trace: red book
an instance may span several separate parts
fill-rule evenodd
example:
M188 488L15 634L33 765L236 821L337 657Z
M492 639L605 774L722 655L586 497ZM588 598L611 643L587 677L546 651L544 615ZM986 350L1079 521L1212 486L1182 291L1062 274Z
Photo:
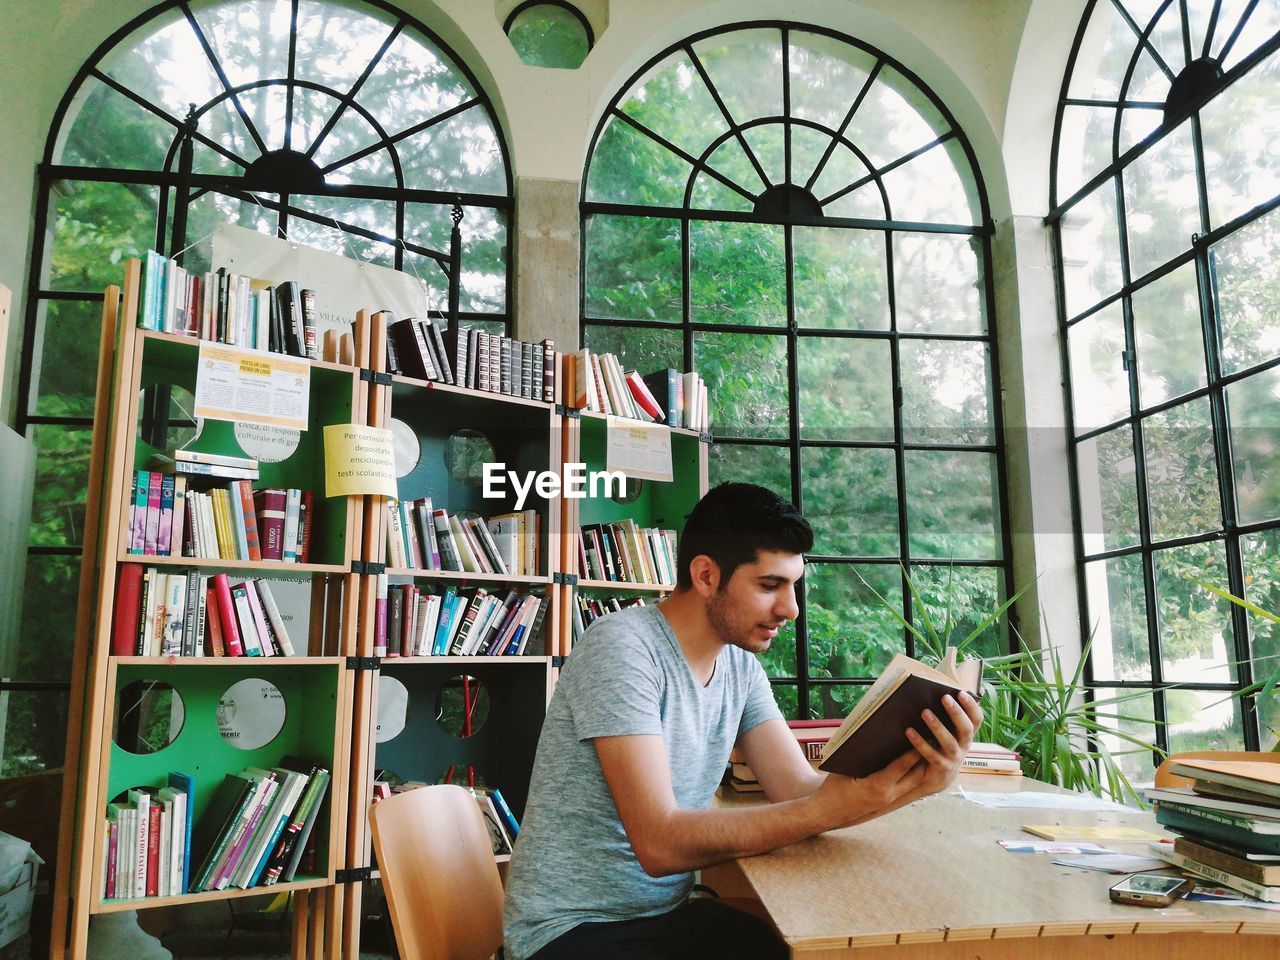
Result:
M216 607L223 637L223 643L227 656L237 657L245 655L244 649L239 632L234 604L228 579L225 573L217 573L211 577L210 583L216 600Z
M312 532L315 519L314 515L315 501L314 492L309 491L301 491L298 526L299 532L297 554L299 563L309 563Z
M283 556L283 538L286 497L285 491L280 488L266 488L255 492L254 497L262 560L281 560Z
M246 480L236 481L235 486L240 499L244 522L248 559L252 561L262 561L263 557L260 543L259 530L254 507L254 494L250 480Z
M111 655L127 656L135 654L139 627L141 592L144 569L141 565L125 563L119 566L117 573L117 583L114 604Z
M665 422L665 417L661 409L647 386L643 381L637 371L631 371L625 375L625 382L633 398L639 406L657 422Z
M216 593L211 584L206 591L206 635L207 642L206 656L225 656L225 650Z
M157 896L159 891L159 860L161 821L161 806L153 800L148 809L149 822L146 870L145 897Z

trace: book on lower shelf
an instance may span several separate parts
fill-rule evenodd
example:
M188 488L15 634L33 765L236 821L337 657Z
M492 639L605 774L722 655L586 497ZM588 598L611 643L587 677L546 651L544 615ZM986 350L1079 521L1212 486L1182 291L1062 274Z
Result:
M576 642L588 626L600 617L635 606L646 606L644 597L608 597L592 596L576 591L572 598L572 636Z
M108 804L104 829L104 853L100 893L105 900L176 895L186 890L191 844L190 798L194 795L191 776L176 772L169 775L168 786L156 789L130 789L123 800Z
M193 849L199 860L199 868L192 871L188 892L198 892L269 885L293 879L311 836L330 782L329 769L286 756L279 765L270 769L248 767L238 774L226 774L205 810L198 817Z
M117 585L111 635L111 654L117 656L161 656L182 657L295 656L296 650L269 583L265 579L237 577L222 573L207 573L197 569L179 570L123 562L117 569Z
M826 747L820 770L856 777L865 777L883 768L912 747L904 732L909 726L927 739L933 738L921 715L923 710L930 709L946 727L954 733L954 727L942 703L944 697L966 690L980 697L982 660L970 659L957 663L954 648L950 648L938 668L933 668L903 654L895 655L881 675L860 699Z
M391 583L388 574L380 574L376 587L375 654L380 657L423 656L519 656L528 652L543 653L542 626L551 601L544 596L512 590L492 592L483 587L463 589L448 584L436 592L413 583Z
M585 579L659 585L673 587L676 579L677 535L675 530L652 527L639 527L630 517L616 522L583 524L578 537L578 566L580 576Z

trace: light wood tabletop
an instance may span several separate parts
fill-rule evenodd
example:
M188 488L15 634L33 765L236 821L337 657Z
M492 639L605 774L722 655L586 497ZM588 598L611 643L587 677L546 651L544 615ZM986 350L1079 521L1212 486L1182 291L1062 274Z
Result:
M886 817L703 872L703 881L727 894L757 896L795 955L806 960L845 957L861 960L966 957L998 960L1029 957L1166 958L1280 958L1280 912L1183 901L1158 909L1114 904L1107 890L1120 876L1055 864L1050 853L1008 853L997 840L1036 840L1020 828L1025 824L1125 825L1168 836L1149 813L1139 811L1107 812L991 808L974 804L955 790L919 801ZM959 785L968 793L1057 789L1024 778L964 775ZM1118 852L1146 854L1145 843L1102 842Z

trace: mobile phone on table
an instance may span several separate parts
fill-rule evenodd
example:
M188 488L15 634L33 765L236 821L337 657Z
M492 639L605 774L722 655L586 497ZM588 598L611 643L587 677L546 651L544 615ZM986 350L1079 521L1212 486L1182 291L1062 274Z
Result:
M1193 888L1194 882L1187 878L1156 874L1135 874L1127 877L1109 888L1110 899L1115 902L1132 905L1154 907L1168 906Z

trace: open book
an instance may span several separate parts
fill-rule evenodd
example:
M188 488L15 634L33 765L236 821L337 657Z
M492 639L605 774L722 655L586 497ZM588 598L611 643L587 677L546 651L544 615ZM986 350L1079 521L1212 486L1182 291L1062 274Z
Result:
M966 690L980 697L982 659L969 659L957 665L955 648L948 648L942 664L933 668L902 654L896 655L879 678L851 711L838 731L827 743L819 770L856 777L865 777L883 768L912 747L904 732L910 726L929 740L934 740L920 713L930 708L948 729L953 729L949 714L942 705L943 696Z

